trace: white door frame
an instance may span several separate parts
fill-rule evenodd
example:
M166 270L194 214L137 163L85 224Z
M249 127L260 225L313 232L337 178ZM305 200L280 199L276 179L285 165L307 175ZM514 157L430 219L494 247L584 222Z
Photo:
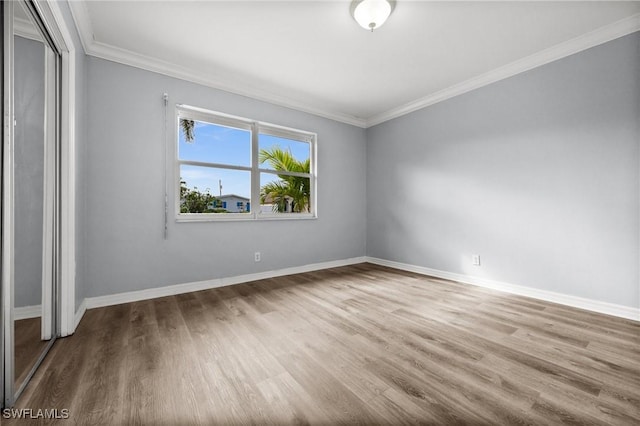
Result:
M70 30L64 20L62 11L57 1L35 0L35 5L54 42L61 53L62 61L61 72L60 147L60 196L59 273L59 335L63 337L73 334L76 327L75 273L76 269L75 242L76 174L75 132L76 68L76 46Z
M47 103L45 107L44 158L43 188L45 196L43 218L43 233L41 315L41 339L49 341L53 336L53 318L55 306L53 288L51 284L55 282L55 272L54 267L56 263L53 257L57 255L54 245L57 217L56 208L58 204L57 200L56 175L58 155L58 139L57 134L59 127L59 112L56 104L59 98L59 85L58 81L60 77L58 55L49 48L45 48L45 56L44 60L45 66L45 99Z

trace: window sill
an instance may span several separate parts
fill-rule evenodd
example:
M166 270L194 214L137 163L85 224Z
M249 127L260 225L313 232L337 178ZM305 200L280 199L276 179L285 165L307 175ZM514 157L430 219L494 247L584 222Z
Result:
M178 223L203 222L223 222L236 221L249 222L253 221L257 222L261 221L302 220L313 220L317 219L317 215L313 214L261 214L256 217L255 215L235 214L221 214L214 216L207 214L193 214L189 215L178 215L175 220Z

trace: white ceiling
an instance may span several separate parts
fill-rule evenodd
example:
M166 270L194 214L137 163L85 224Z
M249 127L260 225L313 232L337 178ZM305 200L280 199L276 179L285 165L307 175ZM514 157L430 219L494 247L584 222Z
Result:
M364 127L372 125L635 31L640 30L640 2L587 1L549 2L464 2L398 1L395 10L383 27L371 33L359 27L349 14L349 1L106 1L70 2L87 53L306 111Z

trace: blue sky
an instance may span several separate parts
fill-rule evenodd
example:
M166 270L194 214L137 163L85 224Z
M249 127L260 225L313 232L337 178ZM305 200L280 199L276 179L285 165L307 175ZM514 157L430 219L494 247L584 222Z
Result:
M251 133L247 130L237 129L196 121L194 142L186 143L182 131L179 132L179 159L197 161L250 167L251 163ZM187 187L192 188L196 187L201 191L209 190L214 195L219 195L219 180L222 180L222 195L229 194L234 194L250 198L250 172L246 171L182 165L180 171L180 177L187 182ZM302 142L266 135L259 135L259 149L267 149L278 145L281 149L290 150L296 159L303 161L309 158L309 143ZM261 173L261 185L278 179L276 175ZM265 162L260 168L269 168Z

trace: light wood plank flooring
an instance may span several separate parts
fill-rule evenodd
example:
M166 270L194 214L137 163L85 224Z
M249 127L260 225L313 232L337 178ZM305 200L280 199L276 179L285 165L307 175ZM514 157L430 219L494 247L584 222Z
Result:
M367 264L363 264L87 311L75 335L58 341L16 406L24 408L69 408L71 423L92 425L267 424L563 424L612 424L637 425L640 421L640 323Z

